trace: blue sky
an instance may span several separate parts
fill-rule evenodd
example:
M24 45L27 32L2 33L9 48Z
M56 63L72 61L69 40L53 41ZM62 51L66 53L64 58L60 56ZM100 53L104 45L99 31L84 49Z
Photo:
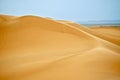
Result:
M18 15L36 15L46 17L51 17L57 19L61 19L77 21L81 21L98 20L120 20L120 0L0 0L0 14Z

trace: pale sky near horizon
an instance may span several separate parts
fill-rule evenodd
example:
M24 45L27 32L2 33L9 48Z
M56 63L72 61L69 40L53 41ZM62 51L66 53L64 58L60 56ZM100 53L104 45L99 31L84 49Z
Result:
M36 15L45 17L49 17L57 19L61 19L77 21L81 21L96 20L120 20L120 0L0 0L0 14L17 15Z

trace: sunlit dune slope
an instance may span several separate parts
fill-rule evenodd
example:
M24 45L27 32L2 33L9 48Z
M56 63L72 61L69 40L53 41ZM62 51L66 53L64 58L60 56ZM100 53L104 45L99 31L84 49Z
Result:
M88 33L89 33L104 40L108 41L120 46L120 28L110 27L105 27L107 28L103 27L90 27L92 28L85 27L76 23L65 21L61 21L59 22L63 22L67 24L71 25L80 29L81 31L81 29L87 32Z
M110 27L105 27L107 28L103 27L101 28L97 27L96 28L92 28L92 31L96 32L94 33L99 33L99 35L102 39L103 37L101 36L104 36L104 40L105 39L116 44L120 46L120 28Z
M54 20L54 19L40 17L34 16L27 16L15 17L11 16L1 15L0 18L1 22L0 27L0 62L1 60L0 66L1 64L0 71L0 80L120 80L120 51L119 42L115 43L114 40L118 40L120 35L116 33L117 34L112 34L109 30L109 32L104 34L104 31L103 34L100 27L100 29L96 28L100 34L95 31L95 29L84 27L86 26L79 25L73 22L69 21ZM111 35L115 35L114 38L109 38L107 37ZM100 33L102 36L101 38Z

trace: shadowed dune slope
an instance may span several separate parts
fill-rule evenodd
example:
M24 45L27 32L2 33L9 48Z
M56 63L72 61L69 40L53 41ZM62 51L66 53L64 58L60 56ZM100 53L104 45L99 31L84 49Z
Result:
M28 16L14 17L4 15L0 15L0 23L1 21L0 28L0 62L1 67L0 68L0 80L120 80L120 58L119 35L119 31L115 31L114 29L111 29L107 32L103 31L106 29L99 28L95 29L85 27L81 25L79 25L73 22L57 20L46 18L34 16ZM110 33L113 32L115 33Z

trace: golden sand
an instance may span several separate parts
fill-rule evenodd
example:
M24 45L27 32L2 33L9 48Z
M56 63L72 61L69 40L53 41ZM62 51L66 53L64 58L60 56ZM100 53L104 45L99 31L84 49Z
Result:
M0 80L120 80L120 29L118 28L101 28L103 27L95 28L89 28L82 25L77 24L77 23L69 21L56 20L49 18L45 18L34 16L26 16L16 17L12 16L0 15Z

